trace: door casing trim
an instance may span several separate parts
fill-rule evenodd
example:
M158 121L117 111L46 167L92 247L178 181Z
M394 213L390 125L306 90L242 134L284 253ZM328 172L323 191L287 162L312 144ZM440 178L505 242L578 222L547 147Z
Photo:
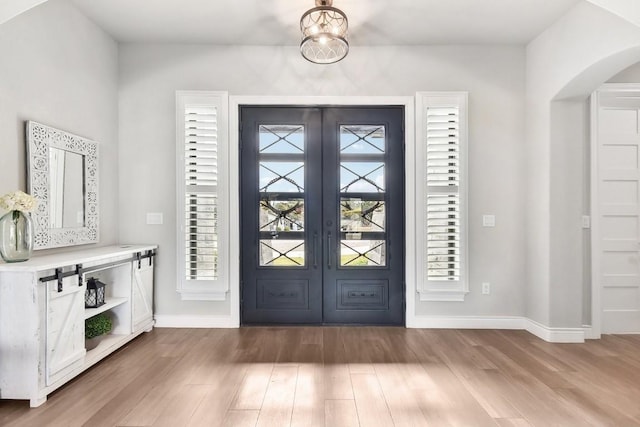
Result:
M240 212L239 183L239 107L245 105L300 106L400 106L404 106L404 128L405 148L404 159L405 181L405 326L410 327L416 323L415 315L416 275L416 248L415 193L415 102L414 96L236 96L230 95L229 100L229 148L228 152L229 192L229 212ZM229 295L231 324L240 327L240 219L238 215L229 215L229 229L230 233L229 252Z

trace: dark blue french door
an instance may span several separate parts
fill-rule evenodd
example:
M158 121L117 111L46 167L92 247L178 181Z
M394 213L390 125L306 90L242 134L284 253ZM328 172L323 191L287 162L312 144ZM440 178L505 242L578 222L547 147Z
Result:
M242 324L357 324L400 325L404 323L404 210L403 107L261 107L241 107L241 250Z

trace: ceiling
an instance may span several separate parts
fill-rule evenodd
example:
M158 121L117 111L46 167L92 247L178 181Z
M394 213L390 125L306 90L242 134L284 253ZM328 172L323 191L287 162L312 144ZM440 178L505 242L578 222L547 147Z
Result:
M525 44L534 38L580 0L334 0L334 6L344 11L349 19L349 40L351 45L422 45L445 44ZM199 43L210 43L222 45L296 45L300 42L299 19L306 10L314 6L313 0L70 0L86 15L120 42Z

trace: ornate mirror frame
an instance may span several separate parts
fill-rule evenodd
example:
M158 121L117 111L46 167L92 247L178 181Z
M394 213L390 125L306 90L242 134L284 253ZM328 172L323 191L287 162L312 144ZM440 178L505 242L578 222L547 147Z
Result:
M34 227L34 250L59 247L95 243L99 242L98 177L98 146L97 142L29 120L26 124L27 148L27 184L29 192L38 200L38 205L32 216ZM82 155L84 159L84 227L68 228L50 228L49 208L51 191L49 155L50 147L59 149Z

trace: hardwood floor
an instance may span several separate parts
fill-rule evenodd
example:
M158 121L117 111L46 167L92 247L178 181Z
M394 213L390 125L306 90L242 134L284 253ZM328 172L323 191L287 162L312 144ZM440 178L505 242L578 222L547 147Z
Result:
M251 328L233 329L157 329L142 336L49 396L49 400L39 408L29 409L27 401L0 401L0 426L277 426L577 426L640 426L640 336L609 336L582 344L549 344L523 331L461 330L428 330L363 327L315 327Z

